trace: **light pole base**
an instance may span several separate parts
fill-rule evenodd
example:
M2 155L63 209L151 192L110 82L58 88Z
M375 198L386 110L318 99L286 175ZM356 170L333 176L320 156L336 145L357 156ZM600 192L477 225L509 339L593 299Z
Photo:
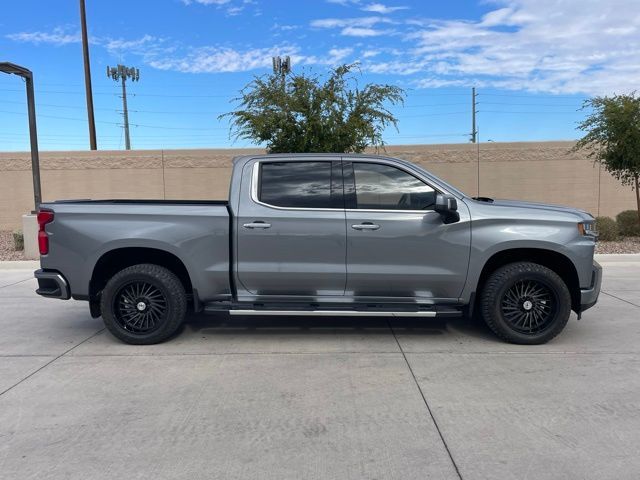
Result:
M25 259L34 260L39 259L38 234L38 230L37 215L30 213L22 216L22 229L24 240L24 253Z

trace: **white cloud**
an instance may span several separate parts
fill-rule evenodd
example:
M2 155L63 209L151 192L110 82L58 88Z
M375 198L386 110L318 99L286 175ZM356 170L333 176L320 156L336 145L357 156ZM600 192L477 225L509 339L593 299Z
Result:
M92 44L102 46L110 54L116 56L121 56L128 53L136 55L147 55L151 53L156 52L160 49L164 51L171 49L163 45L164 39L148 35L144 35L136 39L127 39L91 36L89 39ZM25 32L9 34L5 36L13 41L37 44L47 44L57 46L67 45L81 42L81 36L80 32L74 33L69 33L65 28L57 27L51 32Z
M376 16L367 16L369 17L346 18L331 18L319 19L311 21L310 25L315 28L334 29L338 28L341 29L340 34L344 36L359 37L370 37L393 33L393 30L387 29L382 30L374 28L377 24L390 24L394 22L384 17Z
M242 6L232 6L226 9L226 14L229 16L235 16L240 14L244 9L244 7Z
M408 38L415 46L411 53L418 60L428 58L423 68L430 73L418 83L423 86L475 84L495 87L559 93L578 93L597 94L628 91L636 88L640 74L640 22L640 10L636 0L586 0L579 2L568 0L499 0L498 7L477 21L456 20L452 21L425 20Z
M268 48L258 48L241 51L226 47L202 47L193 49L185 55L164 58L160 57L147 60L150 66L163 70L174 70L182 72L197 73L240 72L270 67L272 62L272 56L278 55L285 56L292 56L298 53L298 47L280 46Z
M387 32L383 30L379 30L371 28L359 27L353 27L349 26L342 29L341 34L345 36L362 37L369 37L382 35Z
M165 40L149 35L145 35L137 39L128 40L122 39L105 39L100 42L109 53L113 55L122 55L128 53L139 54L143 54L149 51L150 48L156 47Z
M271 30L278 31L289 31L296 30L302 28L298 25L293 25L281 24L275 23L271 28Z
M42 44L51 44L57 46L67 45L73 43L77 43L81 41L81 35L79 31L70 33L67 29L59 27L50 32L43 32L39 31L33 32L23 32L8 34L5 37L14 41L28 43L32 43L37 45Z
M189 5L193 3L196 3L204 5L218 5L218 6L226 4L230 2L230 0L182 0L182 1L185 5Z
M182 3L186 5L198 4L208 6L214 6L225 11L226 16L230 17L239 15L244 12L246 7L256 3L255 0L236 0L238 1L230 0L182 0ZM257 9L254 13L259 15Z
M369 12L375 12L373 13L383 14L383 15L392 13L396 11L408 9L408 7L404 6L400 6L392 7L379 3L372 3L362 7L361 10Z
M383 17L375 16L367 16L369 17L345 18L331 18L319 19L311 21L310 26L317 28L333 28L356 27L372 27L379 23L387 23L391 22Z
M334 0L360 9L380 5L373 14L350 18L320 18L309 23L313 29L333 30L344 37L328 51L318 54L316 45L304 46L286 43L271 46L262 44L252 48L229 44L191 47L174 40L145 35L132 39L91 37L93 42L100 45L113 55L136 55L143 62L156 68L189 72L234 72L270 68L272 55L291 55L295 65L333 65L362 58L362 70L383 74L409 76L405 82L424 87L477 85L483 87L564 93L605 94L626 92L638 88L640 69L640 9L636 0L486 0L491 10L476 20L395 19L384 14L388 6L370 1ZM80 42L80 35L75 27L60 27L48 32L41 31L12 33L4 36L14 41L36 44L65 45ZM191 2L208 3L222 10L249 5L251 0L187 0ZM274 25L271 29L282 32L299 28L295 25ZM401 44L389 42L391 35L404 40ZM366 39L356 44L354 38Z
M429 61L415 59L411 61L397 60L386 61L370 62L363 64L363 69L369 72L381 74L390 74L406 76L422 72L423 73L428 66Z
M214 46L192 47L182 45L178 42L146 34L138 38L128 39L122 38L92 37L93 43L105 49L110 55L119 58L129 55L140 59L146 64L158 69L192 73L211 73L248 71L271 67L271 56L291 56L295 65L338 65L354 52L353 48L347 47L343 48L333 47L324 55L302 54L299 45L282 44L264 48L251 48L243 50L225 46ZM26 32L10 34L5 37L15 41L43 44L64 45L80 41L80 35L68 33L63 28L57 28L50 32ZM297 27L282 27L277 25L273 28L292 29Z
M322 63L332 65L338 64L342 62L349 56L353 53L353 48L334 48L329 50L329 54L328 57L319 60L317 63Z
M371 58L377 56L381 53L379 50L366 50L362 53L362 57L366 59L367 58Z
M338 4L344 6L346 6L360 3L360 0L325 0L329 3Z
M192 49L185 54L170 56L160 54L147 57L146 61L150 66L163 70L171 70L189 73L204 73L241 72L267 68L271 68L273 56L290 56L294 67L298 65L336 65L341 63L354 52L352 48L332 48L324 56L308 55L302 54L300 48L294 45L278 45L267 48L255 48L242 51L226 47L204 47Z

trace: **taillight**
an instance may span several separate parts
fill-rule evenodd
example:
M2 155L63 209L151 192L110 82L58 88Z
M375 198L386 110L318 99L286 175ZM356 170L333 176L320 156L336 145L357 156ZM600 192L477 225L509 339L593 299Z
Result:
M41 255L46 255L49 251L49 240L47 232L45 230L45 225L53 221L54 219L54 212L50 210L39 210L37 216L37 220L39 227L38 235L38 239L39 251Z

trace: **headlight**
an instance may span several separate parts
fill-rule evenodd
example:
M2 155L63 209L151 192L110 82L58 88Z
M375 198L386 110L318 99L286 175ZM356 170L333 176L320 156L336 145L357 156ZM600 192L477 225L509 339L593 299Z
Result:
M595 228L595 222L591 221L592 222L581 222L577 224L579 233L584 236L589 236L595 237L599 236Z

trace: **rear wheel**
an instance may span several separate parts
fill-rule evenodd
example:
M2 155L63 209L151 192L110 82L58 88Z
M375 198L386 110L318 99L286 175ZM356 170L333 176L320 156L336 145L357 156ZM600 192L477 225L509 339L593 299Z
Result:
M152 344L162 342L174 334L184 320L187 306L186 295L182 284L175 274L163 267L152 264L139 264L124 269L112 277L107 283L101 295L101 310L105 325L114 336L129 344Z
M571 310L571 296L565 283L555 272L539 264L528 262L518 262L503 266L490 275L481 294L481 311L485 322L500 338L511 343L522 344L540 344L548 342L563 330L569 318Z

